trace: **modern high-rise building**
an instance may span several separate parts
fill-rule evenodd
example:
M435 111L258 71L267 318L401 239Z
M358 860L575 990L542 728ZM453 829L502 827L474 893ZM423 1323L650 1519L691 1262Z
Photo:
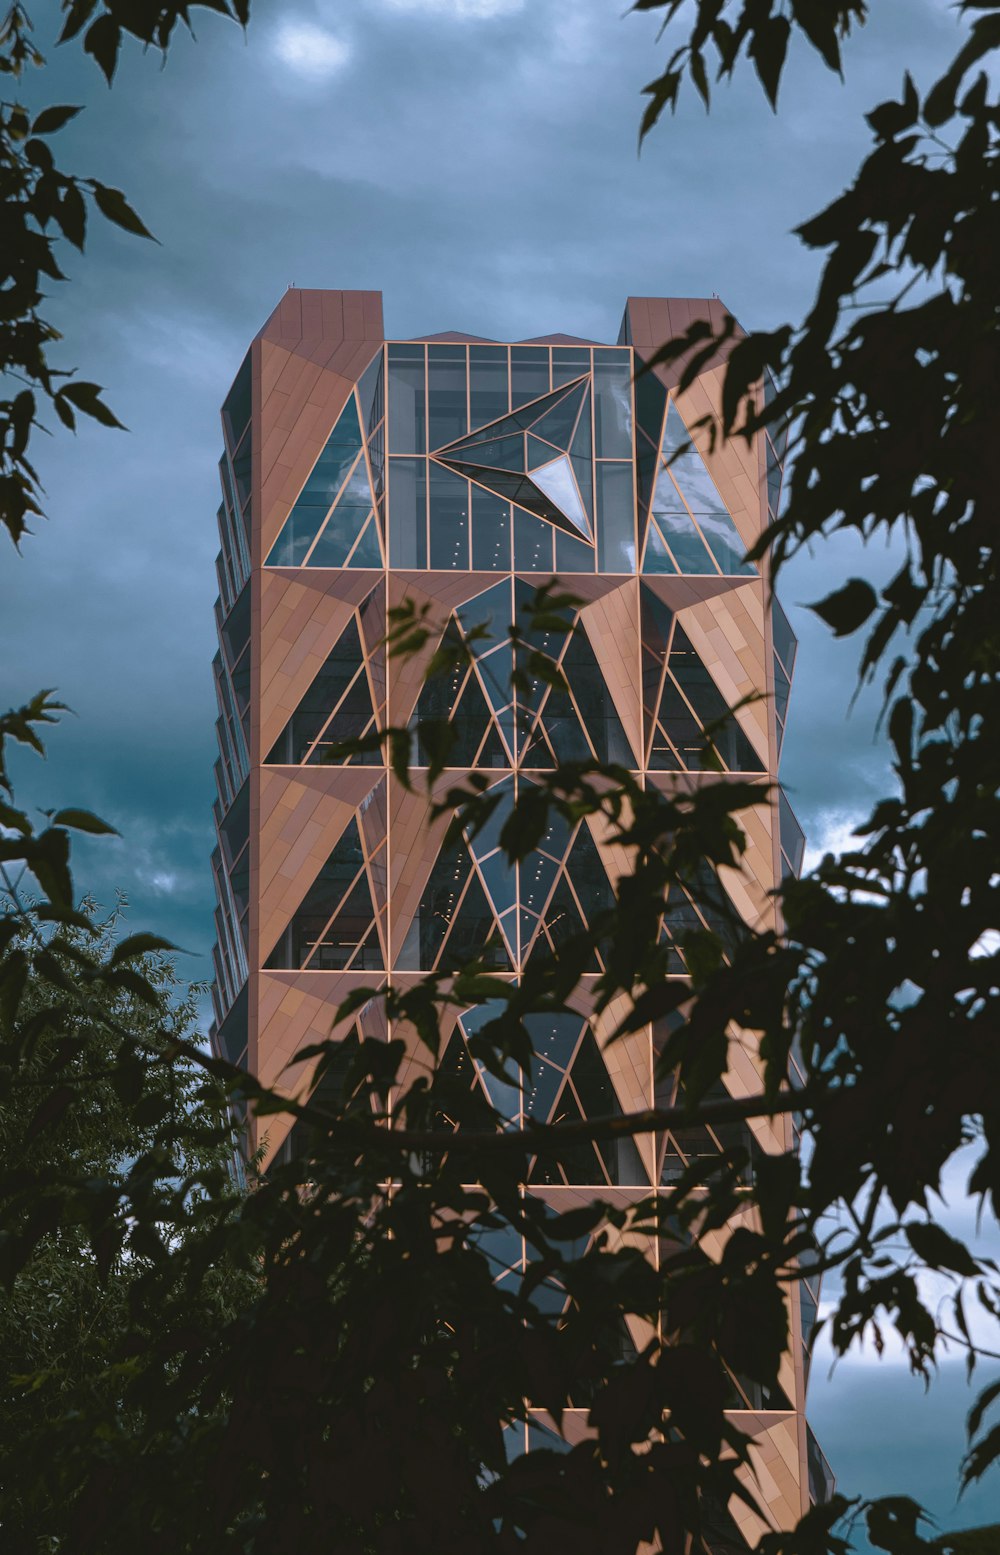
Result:
M497 848L504 803L565 757L617 762L662 790L717 779L706 753L706 727L722 770L761 783L761 804L745 812L746 866L721 882L736 912L753 925L774 923L773 887L802 861L803 837L785 797L773 798L796 646L787 618L770 594L767 564L743 559L779 501L782 450L761 433L753 443L709 441L696 424L719 407L723 362L710 362L682 394L668 369L636 374L658 345L701 317L722 324L718 300L629 298L615 345L559 334L507 344L451 331L413 340L385 339L380 293L289 290L253 342L224 405L216 677L219 705L215 1043L221 1053L290 1093L308 1090L311 1068L294 1060L300 1047L329 1037L333 1013L350 989L388 979L399 985L484 955L498 978L514 979L532 957L558 956L561 942L609 902L626 862L596 821L552 825L537 851L515 869ZM586 976L570 1016L535 1020L536 1066L529 1082L493 1101L539 1120L594 1115L670 1101L653 1077L660 1032L650 1028L605 1050L590 1022ZM750 1544L766 1526L788 1526L829 1489L829 1474L802 1413L817 1293L805 1282L791 1300L792 1341L775 1394L732 1377L732 1411L754 1436L760 1516L733 1508ZM329 748L392 724L413 727L415 765L428 765L419 720L450 720L455 734L441 788L476 770L503 794L494 823L475 838L444 844L445 820L428 825L426 796L395 783L377 749L331 763ZM691 1157L716 1151L734 1136L702 1127L594 1148L529 1187L560 1206L594 1191L625 1202L669 1186ZM513 692L510 630L541 583L556 576L581 602L566 630L542 633L536 643L560 664L566 684ZM415 659L386 661L387 611L405 601L427 607L436 632ZM471 1059L466 1038L491 1013L488 1005L450 1019L441 1060L469 1090L496 1084ZM684 935L701 910L677 889L663 914L678 977L685 976ZM734 1040L726 1088L736 1096L760 1089L753 1045ZM473 640L474 661L425 684L424 669L440 642ZM792 1142L790 1120L755 1121L745 1134L757 1151L783 1150ZM294 1148L286 1119L268 1119L267 1155ZM406 1033L413 1066L430 1061ZM375 1004L359 1018L378 1028ZM566 1434L584 1428L571 1410Z

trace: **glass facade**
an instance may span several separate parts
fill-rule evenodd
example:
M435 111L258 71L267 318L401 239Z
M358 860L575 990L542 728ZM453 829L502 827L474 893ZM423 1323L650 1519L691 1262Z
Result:
M574 341L386 340L372 294L309 293L312 324L293 293L258 338L224 405L216 683L218 702L215 1048L279 1083L297 1048L328 1037L333 1011L350 990L451 972L472 959L499 982L560 956L585 925L597 933L577 991L579 1013L531 1016L535 1057L528 1070L497 1076L477 1061L475 1037L495 1011L489 1003L454 1017L436 1056L448 1098L437 1126L467 1126L495 1106L511 1124L606 1115L665 1102L653 1074L667 1029L649 1028L606 1048L592 990L605 965L601 927L615 911L617 881L629 862L593 818L552 822L527 860L511 865L498 842L509 807L564 760L618 765L648 788L690 788L721 773L761 784L763 820L749 827L745 872L735 894L706 862L664 901L659 930L673 978L687 978L689 940L712 929L730 953L747 917L767 922L780 873L800 866L804 840L786 796L771 798L794 668L795 636L769 589L766 563L746 559L780 499L782 448L763 435L744 453L710 448L699 422L719 389L708 374L686 399L645 365L637 334L645 309L630 306L618 345ZM556 1165L530 1162L525 1189L548 1202L583 1188L619 1197L664 1193L693 1162L740 1147L749 1173L766 1140L745 1124L583 1146ZM428 827L424 773L443 760L445 784L474 773L496 804L478 835ZM772 1397L731 1376L732 1408L770 1412L794 1429L803 1363L797 1359ZM408 664L387 653L389 612L408 601L428 628L427 641ZM378 735L389 725L410 730L413 787L396 780ZM553 581L576 602L539 615L536 591ZM519 1278L521 1246L497 1249L497 1280ZM808 1302L800 1326L807 1355ZM565 1303L556 1288L538 1298Z

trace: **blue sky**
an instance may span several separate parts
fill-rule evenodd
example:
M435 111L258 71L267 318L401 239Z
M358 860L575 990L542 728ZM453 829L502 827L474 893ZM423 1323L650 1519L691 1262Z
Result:
M218 406L247 343L288 285L382 288L388 332L404 336L452 328L510 339L558 330L614 340L626 294L720 295L746 325L769 327L801 315L810 302L817 266L790 231L842 188L868 144L862 111L898 89L904 67L925 83L957 44L958 21L943 0L876 0L876 20L849 42L843 83L805 52L797 55L776 117L749 76L721 91L708 118L691 93L636 154L641 89L665 58L655 18L621 14L616 0L302 0L300 5L256 2L248 38L210 17L197 21L198 45L180 36L167 64L128 48L110 94L91 63L63 48L44 73L47 100L87 103L58 148L65 166L125 189L161 243L156 248L95 225L86 259L66 261L73 285L55 293L48 313L67 335L64 361L103 383L129 435L88 428L37 443L50 519L3 570L0 694L10 702L54 685L77 714L53 738L46 768L30 774L32 802L87 804L117 824L122 840L82 849L80 880L109 903L117 885L129 894L133 925L155 927L189 949L184 975L208 978L214 696L211 688ZM814 1367L812 1419L846 1491L902 1490L924 1498L944 1522L1000 1519L1000 1490L994 1484L952 1507L965 1391L957 1362L946 1365L928 1400L898 1360L846 1362L827 1383L822 1359ZM781 590L801 643L783 776L815 850L846 836L884 780L885 754L873 734L875 702L864 696L848 719L856 649L833 643L802 605L823 595L857 563L843 543L797 561ZM892 561L881 551L864 563L881 575Z

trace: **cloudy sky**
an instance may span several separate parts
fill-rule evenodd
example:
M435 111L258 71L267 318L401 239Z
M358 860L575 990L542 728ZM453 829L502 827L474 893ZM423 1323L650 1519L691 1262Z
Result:
M123 840L82 850L80 880L108 902L124 887L135 926L155 927L188 949L186 976L209 977L213 618L218 405L248 342L288 285L383 289L388 333L403 336L452 328L507 339L559 330L614 341L626 294L719 295L746 325L769 327L802 315L815 284L815 263L790 232L844 185L868 142L861 112L898 88L905 67L924 83L955 46L958 22L945 0L877 0L875 21L849 44L843 84L807 55L798 55L777 117L748 77L720 94L709 118L691 96L636 154L641 89L664 58L654 18L623 14L621 0L256 0L248 38L211 17L198 21L198 44L179 37L167 64L128 49L111 93L91 64L65 48L52 53L43 100L87 104L59 146L64 166L125 189L159 240L156 247L95 227L86 260L67 263L73 282L48 310L66 334L65 362L104 384L130 435L93 430L38 441L50 520L2 570L0 696L19 701L41 685L55 686L77 714L53 738L47 767L30 772L32 802L86 804L117 824ZM985 1488L953 1508L965 1395L958 1362L945 1366L928 1402L898 1361L844 1363L828 1384L822 1359L814 1367L814 1423L846 1491L905 1490L924 1499L944 1523L1000 1519L1000 1487ZM848 720L855 649L833 645L803 607L839 581L853 564L847 547L830 547L790 568L781 592L802 643L783 776L815 850L848 835L883 780L885 755L873 735L874 703L863 698Z

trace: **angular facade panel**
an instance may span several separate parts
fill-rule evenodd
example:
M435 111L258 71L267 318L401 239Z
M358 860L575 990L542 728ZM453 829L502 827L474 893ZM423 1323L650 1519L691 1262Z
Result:
M718 300L630 298L616 345L560 337L503 344L453 334L403 342L384 338L380 293L289 291L252 345L223 408L218 689L216 1047L292 1095L307 1092L313 1067L294 1063L297 1049L328 1035L334 1009L353 987L454 969L475 953L499 979L513 979L610 906L626 861L593 818L571 828L557 819L528 860L512 867L497 846L506 806L563 758L617 763L663 791L708 780L705 729L722 772L760 783L762 801L742 818L749 842L743 871L707 877L697 905L676 887L662 918L676 976L685 977L684 933L715 921L713 891L750 923L774 924L773 887L801 864L803 836L786 797L774 788L795 658L795 636L770 592L767 565L745 560L780 497L782 451L766 437L709 447L696 423L719 406L723 362L711 362L682 394L668 370L639 371L658 345L699 316L722 322ZM653 1075L662 1032L652 1028L606 1050L589 1020L588 982L603 970L599 947L568 1016L536 1018L533 1075L504 1091L471 1060L468 1043L490 1006L459 1014L442 1037L441 1059L463 1109L489 1100L512 1116L556 1121L668 1103ZM816 1294L806 1283L792 1298L792 1347L773 1398L733 1377L733 1408L757 1439L762 1527L795 1521L824 1477L802 1413ZM592 1190L634 1198L669 1186L692 1159L733 1142L704 1128L585 1148L557 1168L533 1164L528 1187L565 1208ZM476 836L445 840L446 820L428 826L426 796L395 783L372 736L389 723L412 728L414 764L427 767L431 740L449 739L441 791L473 771L499 793L493 820ZM387 661L383 643L389 611L404 601L429 609L436 631L411 661ZM512 621L561 668L563 684L512 682ZM529 611L536 589L555 578L580 601L563 631L538 628ZM739 1097L760 1084L752 1047L735 1042L725 1088ZM738 1127L754 1152L784 1150L791 1122L760 1120ZM454 669L424 684L430 656L451 647ZM408 1071L432 1062L414 1036L405 1040ZM270 1118L266 1151L282 1147L288 1120ZM327 751L347 740L363 743L331 763Z

